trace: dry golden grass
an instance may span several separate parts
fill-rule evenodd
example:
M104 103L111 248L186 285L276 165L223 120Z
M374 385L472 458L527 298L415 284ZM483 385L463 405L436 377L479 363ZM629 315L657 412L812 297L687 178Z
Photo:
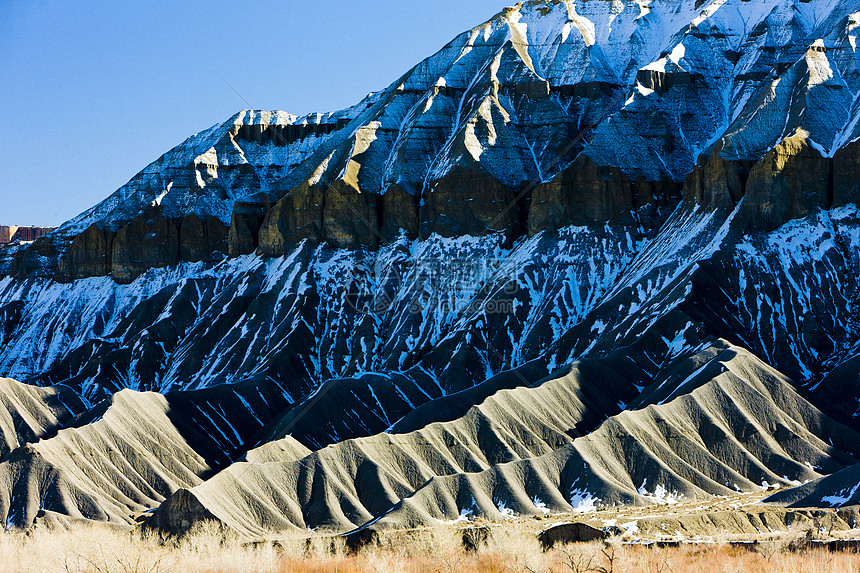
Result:
M466 552L460 545L461 535L454 527L441 527L408 535L384 536L380 545L349 556L338 538L318 536L311 539L280 540L278 544L250 546L223 537L215 530L201 530L178 543L162 543L157 538L97 527L62 532L35 530L26 535L13 533L0 535L0 572L149 573L211 573L244 572L277 573L452 573L457 572L470 573L682 573L703 572L860 573L860 555L828 552L818 548L793 553L784 541L762 545L752 551L723 544L694 545L671 549L657 549L640 546L616 544L571 544L544 553L532 532L514 527L495 527L486 546L476 553Z

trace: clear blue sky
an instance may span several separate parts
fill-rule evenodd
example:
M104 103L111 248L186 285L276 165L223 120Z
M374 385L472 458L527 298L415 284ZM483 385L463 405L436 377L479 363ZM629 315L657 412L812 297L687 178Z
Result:
M460 33L488 19L513 1L497 0L340 0L224 1L144 0L132 3L85 0L0 0L0 106L3 118L0 128L0 224L57 225L102 200L152 161L190 135L221 121L247 105L225 84L226 80L257 109L279 109L298 114L339 109L356 103L370 91L379 90Z

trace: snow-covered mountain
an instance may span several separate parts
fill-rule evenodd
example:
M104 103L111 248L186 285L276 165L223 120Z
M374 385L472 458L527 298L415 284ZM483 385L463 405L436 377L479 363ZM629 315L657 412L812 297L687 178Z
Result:
M223 227L206 231L219 237L203 244L203 249L280 255L303 238L326 240L340 247L373 246L393 240L401 229L426 237L435 232L448 236L503 231L513 237L575 222L600 221L650 202L676 199L680 183L715 149L723 160L755 163L786 138L796 137L817 154L830 159L860 136L860 80L855 49L860 6L850 0L676 1L643 2L525 2L458 37L389 86L347 110L298 118L281 112L244 112L187 140L148 167L102 203L65 224L50 245L5 260L5 272L47 276L56 274L58 260L68 258L58 277L64 280L109 273L126 282L152 264L163 267L183 259L183 253L163 253L140 265L133 264L140 237L129 244L121 230L137 220L166 219L179 228L189 215L233 225L230 246L223 246ZM85 245L68 253L69 241L94 225L108 236L98 240L88 234ZM93 266L79 250L90 250L99 242L107 260ZM197 245L201 235L195 222L177 241ZM580 186L582 192L559 198L558 187ZM477 197L462 188L477 185L486 191Z
M23 526L57 514L124 523L170 499L153 521L166 528L214 517L250 538L295 527L354 528L392 513L380 523L421 525L466 510L489 517L538 511L529 498L568 512L579 501L647 503L641 481L693 497L721 494L728 479L741 489L766 481L812 480L854 464L860 384L860 210L860 55L856 48L860 0L572 0L523 2L457 38L383 90L344 111L298 118L282 112L247 111L184 141L100 204L32 243L0 251L0 375L54 389L43 391L9 382L1 473L18 493L0 501L10 523ZM649 434L653 416L688 430L696 411L696 443L728 439L731 460L684 469L666 451L687 459L678 441ZM78 450L86 440L124 452L142 477L127 497L110 493L123 471L79 471ZM639 441L658 440L648 468L608 468L589 454L623 433L628 455ZM359 479L354 444L362 444L362 464L376 468L384 495L365 499L347 484ZM274 487L296 473L348 485L309 493ZM244 504L272 502L238 494L255 488L276 493L284 512L250 514ZM390 438L407 450L426 442L421 471L405 468ZM165 455L134 457L160 440L183 454L175 465ZM21 466L54 477L53 482L22 477ZM747 411L718 396L749 399ZM125 418L135 425L133 438L119 430ZM786 446L786 427L798 438Z

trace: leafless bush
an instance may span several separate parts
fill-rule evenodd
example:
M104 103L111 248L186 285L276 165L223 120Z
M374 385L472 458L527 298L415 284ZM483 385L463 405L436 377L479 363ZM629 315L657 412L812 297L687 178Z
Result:
M809 543L802 552L792 551L787 543L761 544L753 550L717 543L666 548L654 548L616 543L568 544L545 552L540 547L534 529L511 523L491 526L487 542L476 551L466 551L462 545L462 530L448 526L410 532L391 532L380 535L380 542L347 556L341 537L333 535L298 535L252 544L204 526L178 542L165 543L156 536L146 536L132 531L95 527L53 532L39 529L28 534L0 534L0 571L18 571L24 573L224 573L246 571L265 573L422 573L427 572L504 573L690 573L699 571L764 573L772 571L846 573L860 571L860 554L834 553Z

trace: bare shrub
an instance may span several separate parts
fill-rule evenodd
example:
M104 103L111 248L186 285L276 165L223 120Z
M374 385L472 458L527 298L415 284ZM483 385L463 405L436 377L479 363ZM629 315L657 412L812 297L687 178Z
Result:
M801 552L791 551L788 544L781 542L746 548L717 543L661 548L616 543L580 543L563 545L543 552L533 526L507 523L490 527L487 542L475 551L466 551L462 545L462 532L458 527L445 526L409 532L385 532L378 543L350 556L346 554L342 538L332 534L297 535L250 544L206 526L177 541L165 542L157 536L104 527L84 527L66 531L35 530L27 534L11 533L0 535L0 570L27 573L228 573L244 571L259 573L423 573L427 572L500 573L690 573L702 571L760 573L775 571L787 573L855 573L860 571L860 555L830 551L810 543Z

